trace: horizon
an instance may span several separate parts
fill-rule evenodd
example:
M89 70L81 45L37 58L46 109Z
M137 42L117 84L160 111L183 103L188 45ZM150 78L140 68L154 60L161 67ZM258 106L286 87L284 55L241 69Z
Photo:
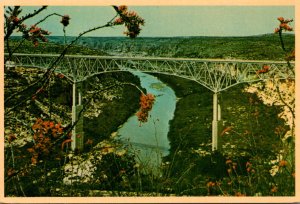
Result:
M263 34L257 34L245 36L211 36L213 35L207 36L203 36L205 35L199 36L201 35L195 36L197 35L191 36L139 36L133 39L131 39L125 36L126 35L122 36L82 36L79 38L125 38L130 40L134 40L140 38L196 38L200 37L213 38L240 38L253 37L257 37L271 35L278 35L274 33L265 33ZM65 37L62 35L50 35L46 37L48 38L55 37ZM15 38L22 38L22 36L18 35L13 35L10 37ZM282 35L294 35L295 37L295 33L282 33ZM72 36L67 35L66 38L70 37L73 38L78 37L74 35Z

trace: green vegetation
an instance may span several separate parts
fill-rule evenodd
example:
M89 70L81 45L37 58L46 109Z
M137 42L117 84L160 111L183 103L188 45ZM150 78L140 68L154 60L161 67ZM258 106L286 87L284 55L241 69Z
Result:
M49 120L61 123L66 131L70 122L70 117L72 101L72 85L65 80L54 76L51 82L50 88L33 99L30 98L32 92L26 92L22 98L29 97L30 99L25 103L20 105L12 112L5 117L5 133L8 135L16 135L17 139L12 142L12 146L6 146L5 153L7 156L5 161L6 167L6 175L21 171L18 176L18 180L14 177L6 176L5 192L6 196L32 196L61 195L65 193L62 186L62 181L64 177L64 169L60 167L69 162L68 153L61 150L61 143L64 139L51 149L51 154L40 155L39 158L40 163L31 166L29 149L33 147L32 139L33 135L32 126L39 117L45 121ZM135 113L139 106L138 102L140 93L134 86L125 85L121 86L120 85L114 86L117 83L129 82L139 86L139 79L129 73L119 73L121 72L95 76L91 78L83 84L83 92L90 92L83 99L83 105L89 100L88 96L92 96L95 103L86 109L84 113L85 147L84 155L97 152L101 155L101 151L105 152L105 147L97 150L92 149L102 141L111 140L111 133L126 121L128 117ZM29 84L32 79L44 72L34 69L17 68L13 70L6 71L5 86L5 94L9 95L13 92ZM107 164L97 168L107 172L111 171L111 156L117 161L112 165L118 165L122 162L133 162L133 158L128 154L116 155L114 152L107 155L103 153L103 164L107 158ZM101 109L101 113L97 117L89 114ZM101 185L109 185L116 186L119 180ZM79 192L81 188L79 184L73 192ZM123 163L122 169L132 168L132 164L124 167ZM100 90L112 86L109 90L98 92ZM14 152L14 159L12 160L11 150ZM116 176L117 173L110 172L111 176ZM16 104L8 104L7 109ZM19 186L16 188L10 188L15 185ZM117 171L117 166L112 167ZM58 188L58 193L54 190ZM120 145L115 143L113 146ZM46 181L47 186L43 185Z
M64 46L61 44L54 43L44 42L39 43L39 46L35 47L34 46L31 41L23 41L20 45L20 42L21 38L17 37L13 37L10 43L11 50L13 50L17 48L17 52L20 53L24 53L45 54L56 54L60 53L64 50ZM105 52L97 49L89 48L77 45L73 45L75 46L72 46L68 49L67 54L90 55L109 55ZM4 52L7 52L7 48L5 45L5 49Z
M116 37L87 37L81 38L78 44L95 49L103 50L106 52L111 54L126 55L165 57L176 57L199 58L209 58L232 59L264 60L284 60L285 53L282 50L280 46L280 40L276 34L268 34L264 35L239 37L180 37L165 38L161 37L151 38L138 38L134 40L126 38ZM295 36L291 34L285 34L283 36L287 50L290 50L294 48L295 40ZM60 43L64 42L62 37L50 37L50 42ZM69 37L68 40L71 41L73 37Z
M275 183L275 178L271 176L269 171L272 167L271 160L276 160L278 155L286 148L279 135L284 135L289 128L285 124L283 119L278 118L278 114L282 111L282 107L274 106L266 106L255 94L244 92L246 84L239 85L219 94L222 111L222 119L223 125L221 131L227 129L229 131L221 135L220 151L216 152L211 152L211 132L212 110L212 92L194 82L179 78L163 75L155 75L175 90L176 95L180 98L177 104L174 118L170 124L170 130L168 136L171 143L170 155L165 158L165 162L169 163L167 176L172 184L172 188L176 194L201 195L215 195L219 194L228 195L235 195L239 192L244 195L253 195L258 192L262 195L270 195L270 190ZM288 185L284 182L275 184L279 186L281 190L273 194L275 195L294 195L294 185L295 181L291 173L284 171L280 177L286 176L289 181ZM247 182L249 170L247 164L251 164L255 172L250 177L256 182L255 187ZM239 181L231 186L226 182L234 182L235 175ZM234 162L237 166L233 170L228 161ZM205 186L210 182L216 186L212 187ZM272 181L270 187L264 184L268 181ZM280 133L275 132L280 128Z
M117 90L112 93L110 98L101 96L99 97L96 95L92 95L94 101L98 101L101 105L100 107L95 107L94 111L96 109L100 109L102 113L97 117L91 117L85 116L85 122L84 131L87 136L86 139L94 140L95 145L96 144L104 139L108 139L111 133L117 130L119 126L123 124L126 120L138 110L139 106L140 91L133 86L129 85L123 85L121 89L120 87L114 88ZM117 82L120 83L131 83L135 84L139 87L139 79L130 73L124 72L118 72L116 73L109 73L97 76L98 80L102 82L101 84L105 87ZM86 89L91 91L95 90L95 84L98 84L94 79L89 79L89 85L85 85ZM105 90L106 94L111 91Z
M32 141L34 132L32 127L37 118L43 118L45 124L60 123L66 129L70 123L71 101L71 86L66 80L54 75L46 90L34 98L29 98L40 84L10 103L6 108L18 106L14 111L5 116L5 196L156 196L160 195L193 196L219 195L230 196L295 196L295 177L294 160L286 155L293 155L294 147L293 139L281 139L290 131L284 120L277 116L285 108L281 106L268 106L255 94L245 92L246 84L239 85L221 93L219 97L222 109L221 146L219 151L211 152L212 93L208 90L195 82L171 76L154 74L175 90L178 100L174 118L170 123L169 139L171 147L170 152L158 170L163 174L158 176L154 173L156 169L147 168L135 161L135 154L129 151L129 147L120 144L114 132L122 124L138 109L139 90L129 85L115 85L129 82L139 86L139 80L129 73L112 73L92 77L82 84L84 95L83 104L89 101L89 106L84 113L85 150L80 154L74 154L66 151L67 137L57 141L50 154L39 152L39 160L34 166L32 162L32 149L39 150ZM67 54L105 55L109 54L172 57L259 59L270 60L284 60L284 55L280 49L277 36L271 34L261 36L239 37L143 38L134 41L123 38L97 38L85 37L78 43L85 46L73 46ZM5 71L5 97L30 84L44 72L33 69L17 68ZM17 52L32 53L56 53L62 50L62 37L50 37L50 41L55 43L46 44L42 43L35 49L31 43L25 42ZM294 35L284 35L288 51L294 46ZM26 103L17 105L20 100L29 97ZM13 49L18 43L13 39L11 45ZM18 138L13 141L9 141L14 135ZM111 86L115 88L104 89Z
M153 38L150 37L138 38L134 40L123 37L83 37L73 46L69 49L67 54L101 55L122 55L145 56L168 57L204 58L233 59L260 60L284 60L285 55L280 46L280 40L276 34L265 34L265 35L238 37L177 37L165 38L161 37ZM64 43L64 38L61 36L49 36L49 43L41 43L39 47L34 48L32 43L26 41L25 44L18 48L18 52L25 53L58 53L64 48L60 45ZM291 51L294 47L295 41L295 36L292 34L284 34L283 37L287 51ZM20 38L21 37L12 37L11 47L14 48ZM71 42L76 37L67 37L67 42Z
M65 131L70 127L71 118L72 94L72 85L66 79L57 74L53 74L50 82L47 86L47 90L40 90L38 95L31 97L41 85L40 83L28 90L19 97L9 102L6 106L7 110L14 107L14 110L5 115L5 126L6 142L5 155L7 155L5 161L5 196L42 196L57 195L62 196L83 194L86 184L74 183L72 190L62 184L63 180L66 175L63 166L71 163L69 153L62 150L62 143L67 137L57 138L53 138L56 145L50 148L49 154L42 154L32 139L34 132L32 128L38 118L42 118L45 124L50 123L47 121L52 121L56 124L61 124ZM140 87L140 83L138 78L127 72L118 72L93 76L87 80L82 84L83 90L83 104L88 103L83 114L84 120L85 142L85 148L82 156L86 158L91 154L98 155L103 158L101 162L97 161L93 161L94 165L98 165L97 170L93 175L98 173L105 174L109 174L109 182L93 183L89 186L96 189L100 186L104 189L111 189L115 190L122 180L121 177L115 178L122 169L126 170L134 168L130 163L134 162L133 156L126 151L120 154L116 151L106 153L106 145L99 147L99 143L107 144L114 147L120 146L120 144L112 139L111 134L113 132L138 110L140 91L134 86L127 84L130 83ZM44 71L34 68L18 68L5 70L5 97L7 98L16 91L20 90L33 82L43 75ZM37 53L36 49L44 53L57 53L57 50L62 50L63 46L59 45L41 43L35 50L32 44L25 42L19 51L27 53L32 52ZM99 54L103 52L75 46L69 53L92 54ZM32 163L32 148L39 154L38 163L34 165ZM11 45L18 44L14 40ZM16 136L11 143L8 141ZM100 112L95 115L96 110ZM128 83L123 86L122 83ZM24 100L24 103L18 104ZM111 171L113 168L115 172Z

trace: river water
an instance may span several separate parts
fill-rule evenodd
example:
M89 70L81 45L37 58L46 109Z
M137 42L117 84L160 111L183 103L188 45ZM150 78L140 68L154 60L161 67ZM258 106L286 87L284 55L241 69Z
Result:
M131 149L137 154L137 160L138 158L143 165L150 164L151 166L156 165L160 165L162 157L168 155L170 147L168 137L167 137L169 129L169 121L173 118L176 105L176 97L175 93L172 89L152 75L136 71L132 71L133 74L139 77L141 82L141 86L147 90L147 93L152 93L156 98L155 102L152 109L149 114L148 122L140 124L135 115L131 116L123 126L118 130L118 134L120 138L124 143L128 144Z

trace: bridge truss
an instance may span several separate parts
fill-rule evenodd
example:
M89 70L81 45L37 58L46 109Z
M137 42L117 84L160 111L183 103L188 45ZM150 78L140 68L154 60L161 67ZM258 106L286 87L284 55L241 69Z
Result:
M166 74L180 77L195 81L213 92L213 110L212 133L212 150L218 149L218 123L220 120L221 110L218 104L218 93L238 84L243 83L251 83L274 78L281 79L295 79L294 68L295 64L290 62L290 68L285 61L264 61L242 60L203 59L174 58L140 57L97 56L75 55L67 55L54 65L55 72L63 74L66 77L73 83L73 107L81 106L81 91L76 95L76 84L85 80L94 75L110 72L125 71L130 71L135 70L145 72ZM30 54L16 53L11 57L10 62L15 66L32 67L36 67L44 69L48 69L59 56L55 54ZM72 121L76 122L76 107L72 112ZM76 135L75 131L72 135ZM6 58L9 55L5 54ZM74 148L78 145L73 145Z
M135 70L154 73L160 73L177 76L195 81L204 86L215 93L223 91L239 83L249 83L264 80L275 77L284 79L289 78L294 78L294 72L288 67L286 62L278 61L261 61L239 60L194 59L180 58L161 58L139 57L126 57L104 56L67 55L54 67L56 72L64 74L70 81L75 82L83 81L92 76L97 74L109 72ZM11 59L16 66L35 67L46 69L56 60L59 55L47 54L14 54ZM262 74L257 74L257 70L262 70L264 66L269 66L269 71ZM291 67L294 67L293 62Z

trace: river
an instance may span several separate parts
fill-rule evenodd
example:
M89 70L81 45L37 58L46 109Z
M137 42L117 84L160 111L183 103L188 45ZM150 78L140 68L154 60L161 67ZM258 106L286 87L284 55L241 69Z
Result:
M169 121L173 119L176 105L176 96L174 91L169 87L154 76L144 73L136 71L132 71L133 74L139 77L141 82L141 86L147 90L147 93L152 93L156 98L154 105L152 109L149 114L148 122L140 124L135 115L131 116L123 126L118 130L118 134L120 138L124 143L128 144L131 150L135 151L138 160L145 165L149 164L151 166L155 165L159 166L161 162L161 157L168 155L170 146L168 138L169 126Z

